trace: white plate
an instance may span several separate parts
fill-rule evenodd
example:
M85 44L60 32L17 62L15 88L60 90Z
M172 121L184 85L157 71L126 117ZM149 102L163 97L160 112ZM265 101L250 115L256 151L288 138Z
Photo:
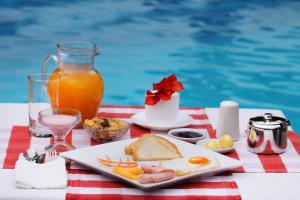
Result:
M213 151L223 154L227 153L231 151L235 148L233 143L232 147L221 149L223 148L215 149L211 149L211 151ZM206 138L206 139L198 141L196 144L197 145L204 148L205 143L209 140L212 140L208 138Z
M193 119L192 117L184 113L179 113L177 118L174 124L170 124L158 123L150 122L148 121L144 112L133 115L131 118L131 121L136 124L143 127L154 130L160 130L160 131L183 127L190 125L192 123Z
M216 158L220 164L220 168L214 169L204 172L200 172L184 176L176 177L173 179L157 183L147 184L142 184L137 181L127 179L123 177L112 172L112 168L102 166L102 165L97 162L96 157L105 158L106 155L108 155L112 158L118 159L119 157L124 158L128 157L124 152L124 147L132 142L137 139L131 139L125 140L93 146L79 149L67 152L61 154L62 157L75 161L102 174L122 181L132 185L143 190L152 190L161 188L176 184L187 180L194 177L205 177L212 176L219 173L235 168L242 166L242 163L239 161L205 149L201 147L182 141L162 135L159 136L165 137L172 142L176 144L179 150L184 157L190 157L200 155ZM147 161L148 164L158 165L160 161Z

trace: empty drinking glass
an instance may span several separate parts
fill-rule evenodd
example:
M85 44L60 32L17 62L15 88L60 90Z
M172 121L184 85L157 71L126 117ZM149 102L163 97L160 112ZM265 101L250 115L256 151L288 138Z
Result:
M54 108L58 106L58 99L59 85L60 77L57 75L53 75L45 73L40 73L38 74L32 74L28 76L28 92L29 114L29 130L32 135L38 137L51 137L52 135L50 131L41 124L38 123L38 115L39 111L44 110L50 108ZM49 94L51 94L51 102L50 99ZM50 77L51 75L51 79L49 79Z

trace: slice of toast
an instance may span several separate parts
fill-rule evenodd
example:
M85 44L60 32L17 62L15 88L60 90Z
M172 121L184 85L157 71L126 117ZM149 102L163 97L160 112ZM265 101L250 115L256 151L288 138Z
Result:
M158 135L153 135L156 136L158 140L162 143L168 148L172 150L176 153L181 155L176 145L165 138L157 136Z
M153 134L147 134L147 135L133 145L132 144L133 155L133 159L137 161L156 160L164 160L177 158L182 157L175 144L172 143L166 139Z
M142 141L147 137L151 135L150 133L146 133L148 134L144 134L137 139L137 140L130 144L124 147L126 148L124 148L125 154L133 154L134 149L136 145Z

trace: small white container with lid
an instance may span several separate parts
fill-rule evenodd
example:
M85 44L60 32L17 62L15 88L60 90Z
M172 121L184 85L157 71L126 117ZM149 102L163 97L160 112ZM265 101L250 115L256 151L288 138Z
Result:
M222 101L220 105L219 116L216 135L218 139L221 136L226 134L230 135L233 139L235 141L239 140L240 131L239 126L239 105L237 102L231 101Z

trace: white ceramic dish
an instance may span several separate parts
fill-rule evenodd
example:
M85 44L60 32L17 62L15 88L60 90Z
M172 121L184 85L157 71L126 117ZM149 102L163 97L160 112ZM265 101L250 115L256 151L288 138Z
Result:
M169 136L174 138L177 139L188 142L193 143L195 143L206 138L208 134L207 130L205 129L201 129L185 128L177 128L179 129L175 129L169 130L168 134ZM179 137L173 134L179 133L182 132L192 132L197 133L202 135L202 136L194 138L189 138Z
M210 170L205 172L199 172L197 173L179 177L166 181L157 183L147 184L142 184L137 181L130 180L114 173L113 173L111 168L103 166L97 162L96 157L105 158L106 155L108 155L112 158L119 159L121 156L124 160L129 156L124 154L124 147L137 139L131 139L98 145L66 152L61 154L62 157L72 160L92 169L102 174L122 181L132 185L143 190L153 190L165 187L179 183L187 180L194 177L205 177L212 176L219 173L235 168L242 166L242 163L239 161L222 155L218 153L207 150L201 147L166 136L159 135L165 137L177 145L178 148L182 155L186 157L190 157L200 155L216 158L220 164L219 168ZM159 161L147 161L148 164L158 165Z
M232 147L222 149L222 148L215 149L211 149L211 151L217 152L223 154L227 153L231 151L235 148L233 143ZM208 138L206 138L206 139L198 141L196 144L196 145L204 148L205 143L210 139Z
M131 121L136 124L140 126L154 130L161 130L159 131L167 130L184 127L189 125L192 123L193 119L192 117L184 113L179 113L177 118L175 122L172 124L166 124L163 122L150 122L147 118L144 112L133 115L131 118Z

